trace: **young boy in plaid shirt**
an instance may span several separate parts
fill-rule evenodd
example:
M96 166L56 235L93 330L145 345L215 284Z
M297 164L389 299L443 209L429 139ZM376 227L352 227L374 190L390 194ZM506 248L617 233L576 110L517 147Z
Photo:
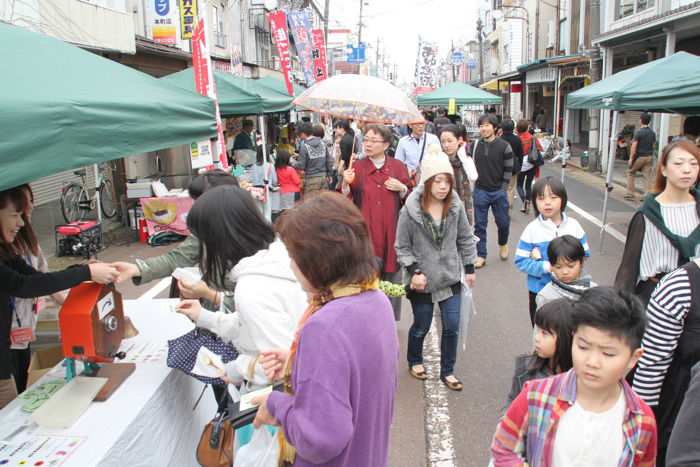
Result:
M565 467L588 466L602 467L633 466L654 466L657 448L656 425L653 412L632 390L625 380L625 376L636 364L642 354L641 341L645 326L643 307L636 297L609 287L597 287L584 292L579 302L573 304L572 316L574 327L572 351L573 367L570 371L548 378L528 382L510 406L497 428L491 448L495 466Z

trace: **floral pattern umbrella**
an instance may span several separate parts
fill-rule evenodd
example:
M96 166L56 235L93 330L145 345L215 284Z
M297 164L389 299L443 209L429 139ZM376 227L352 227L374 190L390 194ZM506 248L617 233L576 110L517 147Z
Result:
M351 74L340 74L319 82L305 91L294 100L294 104L302 108L334 116L338 118L358 120L373 123L398 124L405 124L423 122L424 118L416 106L404 92L390 83L382 79L370 76Z

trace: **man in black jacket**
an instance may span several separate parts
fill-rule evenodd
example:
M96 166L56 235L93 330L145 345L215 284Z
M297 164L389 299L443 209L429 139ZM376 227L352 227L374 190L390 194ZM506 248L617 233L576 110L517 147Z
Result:
M509 183L507 191L509 206L512 211L512 207L517 176L520 171L522 166L523 152L522 142L518 136L514 134L515 125L514 121L510 119L506 119L501 123L502 134L501 138L508 142L513 152L513 166L512 177Z
M503 260L507 260L509 255L508 242L510 223L509 207L507 189L513 174L513 151L508 143L503 139L496 136L498 121L494 115L487 114L479 117L479 124L480 138L470 147L470 152L474 160L478 175L473 194L475 215L475 233L479 239L477 250L478 257L474 264L478 268L485 266L487 254L487 229L489 208L492 210L498 230L499 257Z

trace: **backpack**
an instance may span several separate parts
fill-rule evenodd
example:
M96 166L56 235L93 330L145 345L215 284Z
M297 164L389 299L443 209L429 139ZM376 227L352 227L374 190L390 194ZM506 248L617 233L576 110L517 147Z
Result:
M533 137L531 145L529 149L528 156L528 162L534 166L534 167L538 167L544 165L544 160L542 155L537 148L537 140Z

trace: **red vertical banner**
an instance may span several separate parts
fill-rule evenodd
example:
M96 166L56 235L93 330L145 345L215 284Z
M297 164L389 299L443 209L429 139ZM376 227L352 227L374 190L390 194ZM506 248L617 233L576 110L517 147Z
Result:
M218 153L218 158L223 168L228 168L228 161L222 123L219 110L219 106L211 60L206 40L204 17L197 22L192 35L192 55L195 83L195 90L200 94L209 97L214 100L217 126L217 141L212 150L213 155Z
M312 52L313 62L313 70L316 82L322 81L327 78L327 72L326 51L324 35L324 31L321 29L312 29L312 44L313 48Z
M287 18L284 11L278 10L268 14L271 27L272 38L278 50L279 55L287 89L290 96L294 96L294 92L291 80L291 66L289 48L289 41L287 25Z

